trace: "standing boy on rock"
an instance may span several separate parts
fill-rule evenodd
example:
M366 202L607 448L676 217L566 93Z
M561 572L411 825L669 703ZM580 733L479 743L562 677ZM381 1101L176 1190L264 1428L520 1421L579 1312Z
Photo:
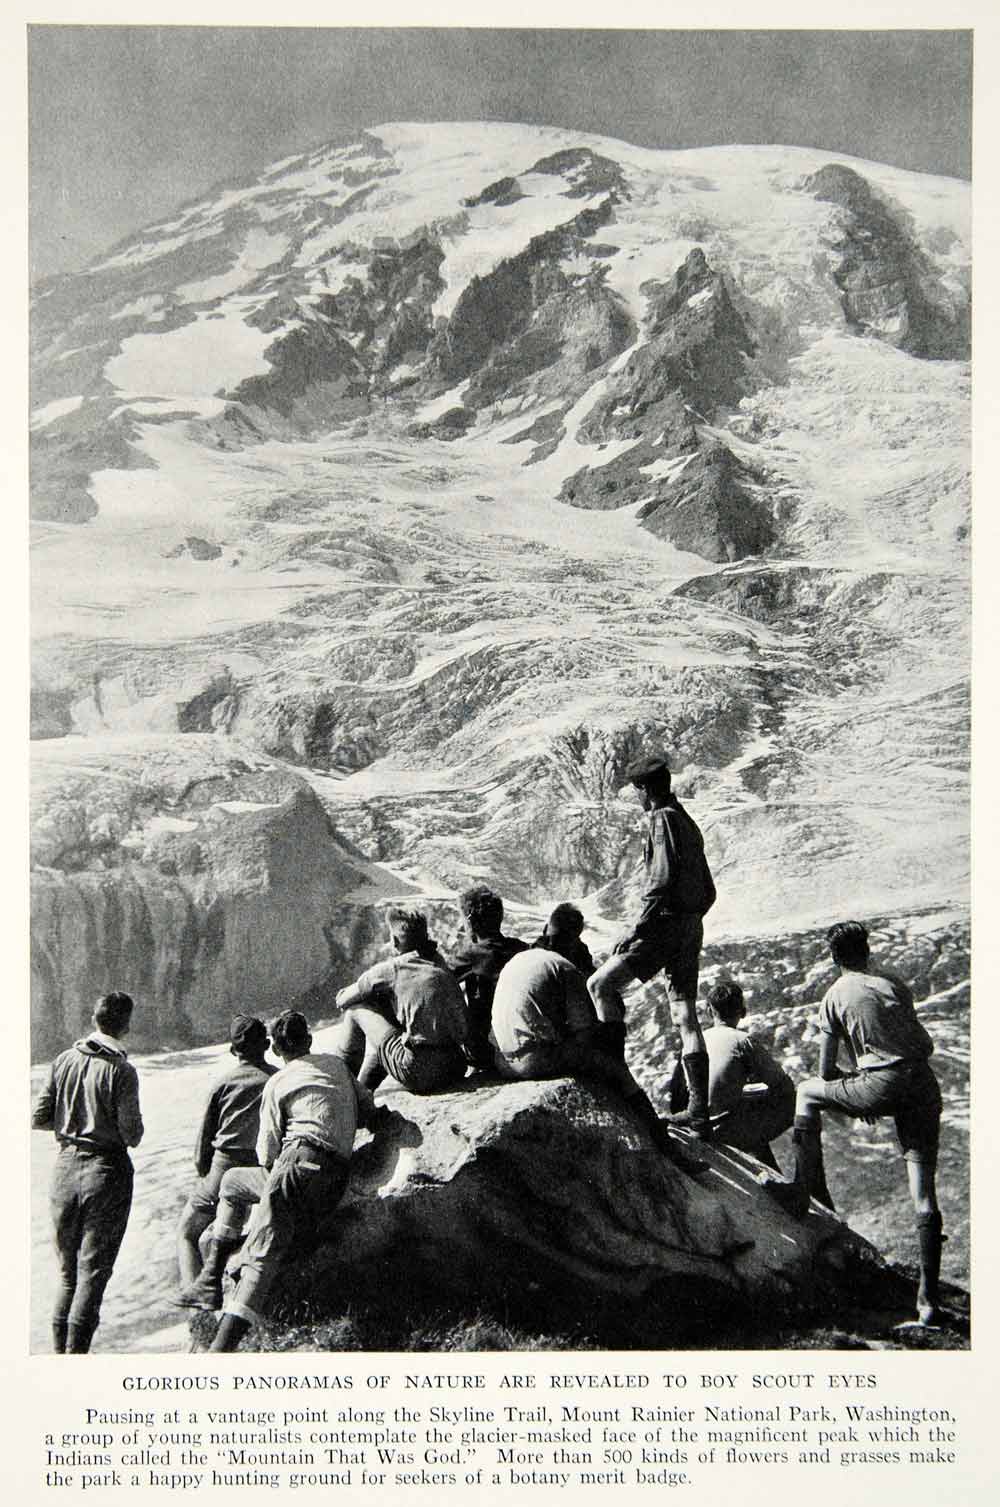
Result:
M134 1003L127 993L113 992L101 997L93 1013L94 1030L56 1058L33 1111L33 1128L52 1130L60 1144L49 1195L61 1278L53 1318L53 1341L55 1353L87 1353L99 1320L102 1299L124 1236L132 1203L133 1169L127 1149L139 1145L144 1129L139 1106L138 1077L120 1042L129 1032Z
M644 811L648 813L643 855L646 881L640 914L635 924L617 943L613 954L587 982L607 1045L623 1056L626 1030L623 993L664 971L672 1022L680 1032L683 1068L688 1088L689 1108L673 1121L688 1126L700 1139L711 1139L708 1084L708 1058L696 1008L700 953L703 936L702 919L717 897L699 828L672 793L670 771L665 757L659 753L634 762L625 770L625 779L638 789Z
M469 940L449 961L449 966L465 990L469 1029L466 1053L474 1068L493 1068L493 1050L489 1040L493 999L497 980L502 969L513 956L526 949L527 944L519 939L505 935L501 930L504 914L502 897L486 885L478 885L459 894L459 903Z
M256 1145L259 1127L260 1102L266 1082L278 1070L264 1059L270 1038L262 1020L242 1014L233 1019L230 1030L230 1050L235 1060L212 1086L199 1128L193 1160L200 1180L191 1193L180 1218L177 1235L177 1259L182 1287L194 1283L201 1270L200 1237L212 1222L218 1206L222 1178L229 1169L257 1166Z
M932 1326L938 1317L942 1222L936 1196L936 1170L942 1102L938 1082L929 1064L934 1042L916 1017L911 989L894 975L871 964L867 929L858 921L835 924L828 933L831 956L841 975L824 995L819 1014L821 1036L819 1076L798 1084L793 1138L795 1145L795 1173L791 1182L768 1181L768 1189L790 1212L803 1217L813 1196L828 1204L823 1167L820 1111L829 1110L864 1120L891 1114L906 1164L908 1183L916 1217L920 1267L917 1307L919 1325ZM853 1070L843 1074L837 1065L840 1046L845 1046Z

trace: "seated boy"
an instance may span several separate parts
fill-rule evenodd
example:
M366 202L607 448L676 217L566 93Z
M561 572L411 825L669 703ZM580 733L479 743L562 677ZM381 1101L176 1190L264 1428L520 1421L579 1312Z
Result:
M692 1176L707 1169L705 1163L689 1158L670 1137L650 1101L622 1059L602 1049L598 1020L582 973L558 953L530 948L511 959L499 974L493 1002L492 1025L497 1048L497 1068L507 1079L542 1079L566 1076L595 1079L617 1089L636 1122L651 1135L656 1145Z
M778 1169L769 1144L790 1127L794 1118L795 1088L791 1079L761 1043L738 1025L747 1014L741 987L729 980L713 987L707 996L714 1023L703 1033L709 1060L709 1109L716 1140L751 1154L773 1168ZM678 1088L685 1083L681 1072L676 1079Z
M459 903L468 940L447 962L465 991L468 1025L467 1057L473 1067L490 1069L493 1065L493 1054L489 1039L491 1012L496 982L502 969L511 958L527 948L527 944L518 938L508 936L501 930L504 914L503 902L500 895L486 885L478 885L459 894Z
M595 965L589 949L581 939L585 923L583 913L570 903L561 903L553 909L542 932L532 945L536 948L540 948L555 952L564 957L587 978L594 971Z
M460 1083L468 1067L464 1051L469 1029L463 997L455 977L446 966L429 934L426 917L420 912L394 907L387 914L390 936L396 955L367 969L353 984L339 991L335 1001L344 1013L329 1048L344 1059L364 1087L373 1090L389 1075L411 1093L435 1093Z

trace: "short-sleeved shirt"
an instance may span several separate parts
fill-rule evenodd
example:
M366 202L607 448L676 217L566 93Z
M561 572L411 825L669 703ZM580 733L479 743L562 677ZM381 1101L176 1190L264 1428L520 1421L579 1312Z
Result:
M541 1044L556 1044L596 1024L595 1012L582 973L559 954L539 949L531 949L520 953L509 961L500 973L493 1000L492 1023L494 1037L504 1057L514 1057Z
M400 1024L404 1045L411 1048L419 1046L463 1046L468 1034L465 1005L457 980L440 958L436 961L423 958L418 952L410 951L375 964L359 977L355 987L362 996L391 995L395 1015Z
M894 975L880 970L860 971L848 970L826 992L819 1011L819 1026L823 1032L837 1037L846 1043L854 1064L859 1069L881 1068L899 1063L926 1060L933 1054L933 1042L915 1014L912 994L906 984Z
M741 1100L743 1089L748 1083L763 1083L769 1088L777 1088L792 1081L763 1045L744 1030L718 1023L703 1032L709 1059L709 1100L711 1114L720 1114L736 1109Z

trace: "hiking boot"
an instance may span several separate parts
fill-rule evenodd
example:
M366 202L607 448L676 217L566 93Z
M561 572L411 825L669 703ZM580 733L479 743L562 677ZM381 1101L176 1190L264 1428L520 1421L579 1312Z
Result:
M676 1167L686 1175L696 1179L711 1169L709 1163L691 1155L684 1147L682 1141L671 1133L673 1117L664 1117L651 1132L653 1142L659 1151L669 1158Z
M709 1063L707 1051L703 1050L682 1054L682 1066L688 1090L688 1108L680 1112L674 1123L687 1127L697 1139L708 1143L712 1138L712 1129L709 1112Z
M777 1201L787 1213L797 1218L804 1218L810 1207L810 1197L806 1189L797 1179L789 1182L771 1177L759 1179L766 1193Z
M175 1306L212 1311L221 1310L223 1302L222 1285L227 1262L241 1244L241 1239L213 1236L199 1277L192 1283L185 1287L171 1300Z
M182 1289L169 1300L174 1306L212 1312L218 1311L223 1306L222 1281L221 1273L217 1278L210 1276L206 1278L204 1271L194 1282Z
M690 1107L665 1117L670 1127L689 1131L693 1137L705 1143L709 1143L713 1140L714 1130L710 1119L706 1116L695 1115Z

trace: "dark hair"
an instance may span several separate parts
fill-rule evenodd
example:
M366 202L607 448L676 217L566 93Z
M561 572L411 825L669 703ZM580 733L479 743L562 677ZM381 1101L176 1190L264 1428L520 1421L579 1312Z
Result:
M580 938L586 921L582 912L576 907L569 903L562 903L554 907L550 914L546 926L546 931L551 935L568 935Z
M732 980L719 982L709 990L707 1001L712 1010L725 1020L739 1017L744 1005L744 998L742 988Z
M419 950L429 943L427 916L418 911L394 906L387 910L387 923L394 939L403 951Z
M472 929L479 933L484 931L489 932L499 928L503 920L504 910L502 899L493 889L485 885L477 885L459 894L459 905L465 919Z
M669 795L671 791L671 775L668 763L664 755L654 754L638 759L627 766L624 773L625 782L656 795Z
M833 961L839 966L851 969L864 969L868 964L870 952L867 928L861 923L853 920L834 924L828 931L827 939Z
M312 1040L309 1024L305 1016L296 1010L286 1010L275 1019L270 1027L273 1048L281 1055L299 1055L309 1050Z
M99 1029L115 1037L122 1028L128 1026L135 1005L131 996L122 991L113 991L101 997L95 1007L94 1018Z

